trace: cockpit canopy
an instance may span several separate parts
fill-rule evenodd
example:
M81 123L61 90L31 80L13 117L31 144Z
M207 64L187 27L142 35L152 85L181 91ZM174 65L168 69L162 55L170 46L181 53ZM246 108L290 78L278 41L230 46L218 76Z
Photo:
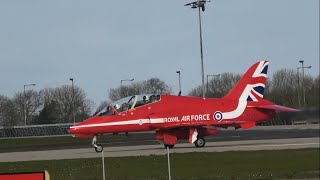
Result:
M150 94L141 94L143 95L138 95L130 96L120 99L110 104L100 112L97 114L100 116L107 116L114 115L112 114L123 112L132 109L151 103L155 102L160 100L160 95Z

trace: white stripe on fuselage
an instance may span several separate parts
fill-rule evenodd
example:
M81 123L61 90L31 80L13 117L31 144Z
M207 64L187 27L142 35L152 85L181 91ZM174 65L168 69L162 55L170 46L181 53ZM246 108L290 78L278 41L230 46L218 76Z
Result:
M241 114L242 116L242 114L246 108L247 104L247 101L239 101L238 104L237 108L235 110L228 112L222 112L222 116L223 116L222 120L227 119L233 119L239 117Z
M93 127L108 126L125 125L142 124L148 123L153 124L160 123L164 123L164 118L157 118L153 119L144 119L130 120L126 121L110 122L104 123L92 124L73 126L69 128L76 128Z
M249 84L248 83L245 88L238 101L238 104L236 109L232 111L226 112L222 112L223 120L226 119L233 119L239 117L244 111L247 105L247 100L246 102L248 95L249 95L251 90L253 86Z

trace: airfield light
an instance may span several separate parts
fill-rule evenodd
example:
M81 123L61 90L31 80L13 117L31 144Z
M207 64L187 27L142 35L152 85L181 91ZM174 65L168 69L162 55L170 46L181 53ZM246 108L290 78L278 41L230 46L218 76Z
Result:
M179 82L179 95L178 93L179 97L181 94L181 77L180 72L181 74L180 70L175 72L178 74Z
M298 89L297 87L298 97L298 107L300 107L301 106L300 101L300 86L299 77L300 79L299 75L299 71L300 67L298 67L297 70L297 81Z
M204 13L205 9L205 5L207 2L211 2L212 1L202 0L198 0L193 2L185 4L185 6L189 6L193 9L194 9L198 8L199 26L200 43L200 47L201 63L202 82L202 97L205 98L205 88L204 71L203 54L202 36L201 18L201 13L200 8Z
M302 83L303 97L303 106L305 106L306 102L305 98L305 94L304 81L304 70L305 68L309 69L312 67L310 66L304 66L304 60L300 60L299 63L301 63L301 68L300 66L297 70L298 72L298 69L302 69Z
M26 98L25 91L26 87L30 86L34 86L37 84L26 84L28 85L24 85L24 90L23 97L24 95L23 100L24 98L23 103L24 115L25 127L27 124L27 119L26 104Z
M72 112L73 122L75 125L75 113L74 108L75 110L74 105L74 79L73 78L69 78L69 79L72 83Z

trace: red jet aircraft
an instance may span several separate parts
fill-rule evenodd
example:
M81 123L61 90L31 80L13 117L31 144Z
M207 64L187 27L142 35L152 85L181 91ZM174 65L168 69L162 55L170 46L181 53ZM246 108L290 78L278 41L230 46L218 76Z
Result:
M205 137L219 132L218 128L226 128L230 126L237 128L247 129L255 126L256 123L272 119L275 115L275 111L280 111L293 112L298 110L277 105L263 98L268 67L268 61L260 61L253 65L248 70L243 76L235 85L228 94L221 98L204 98L183 96L165 95L137 95L124 98L112 103L97 115L75 125L70 127L70 131L74 136L86 138L93 137L92 144L97 152L101 152L104 148L96 142L96 136L111 133L151 131L155 130L155 139L163 141L165 147L171 148L177 143L177 139L187 139L197 147L205 147Z

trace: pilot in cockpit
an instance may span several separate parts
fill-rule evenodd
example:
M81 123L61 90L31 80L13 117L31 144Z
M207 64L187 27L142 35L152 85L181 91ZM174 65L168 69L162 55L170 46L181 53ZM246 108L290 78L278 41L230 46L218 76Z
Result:
M130 105L128 103L124 103L122 106L122 110L125 111L129 110L130 109Z
M148 104L149 102L149 96L143 96L143 100L144 104Z
M120 107L118 104L115 104L114 107L117 111Z

